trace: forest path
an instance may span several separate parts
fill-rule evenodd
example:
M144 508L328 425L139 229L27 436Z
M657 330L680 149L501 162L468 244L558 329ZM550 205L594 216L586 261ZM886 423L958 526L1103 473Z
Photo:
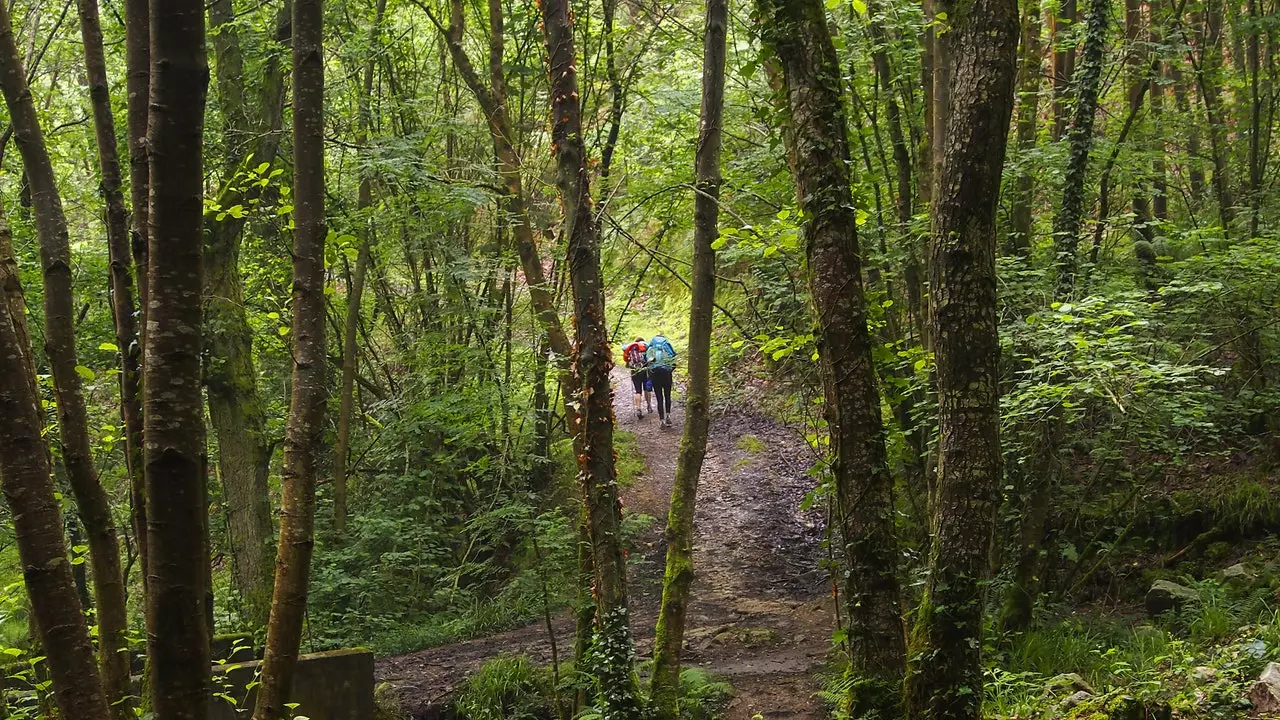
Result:
M816 673L824 658L834 624L828 581L818 565L821 555L822 513L800 510L800 502L813 483L806 471L814 457L797 432L751 411L724 408L713 415L697 502L694 584L685 640L685 666L702 668L729 681L736 691L727 713L728 720L749 720L754 717L817 720L826 714L814 694L818 688ZM631 387L624 368L614 373L614 400L619 429L633 433L647 469L635 484L622 491L624 513L652 515L656 520L635 546L630 575L633 630L641 658L650 655L665 563L664 527L673 481L684 410L678 398L673 409L674 427L660 428L656 414L637 419L631 405ZM551 650L544 624L378 661L377 680L394 685L404 707L415 718L439 718L454 689L484 661L502 654L527 654L537 662L550 662ZM572 652L573 621L563 617L554 624L561 660Z

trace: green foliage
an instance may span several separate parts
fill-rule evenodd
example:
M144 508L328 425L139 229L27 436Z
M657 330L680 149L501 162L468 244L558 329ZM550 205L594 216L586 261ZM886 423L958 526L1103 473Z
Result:
M525 657L510 657L504 656L486 662L470 677L455 702L455 709L460 720L550 720L555 717L554 707L548 704L552 691L550 674L545 670L537 668Z

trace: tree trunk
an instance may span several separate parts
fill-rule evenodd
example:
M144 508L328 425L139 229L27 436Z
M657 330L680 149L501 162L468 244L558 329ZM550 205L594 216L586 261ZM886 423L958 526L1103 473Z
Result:
M66 720L93 720L112 717L95 662L86 620L76 590L63 537L63 518L55 495L42 432L43 427L29 359L8 311L0 314L0 384L0 480L12 517L24 579L38 633L52 677L53 689L60 714ZM7 8L0 6L0 52L16 54Z
M1098 106L1109 9L1109 0L1091 0L1091 8L1087 21L1082 59L1075 85L1077 97L1068 137L1068 165L1064 176L1062 201L1054 220L1054 241L1057 254L1057 297L1065 300L1074 296L1079 265L1078 250L1085 207L1084 193L1091 148L1094 140L1094 124Z
M710 353L715 285L715 252L712 246L717 237L721 174L720 169L724 97L728 0L708 0L706 4L700 129L695 161L696 185L693 246L692 297L690 313L685 423L677 458L674 484L666 530L667 552L661 607L655 632L651 700L660 720L678 720L679 678L687 610L694 573L693 559L694 525L697 488L706 449L710 420Z
M112 112L97 0L78 0L86 70L89 82L101 174L101 186L105 201L112 308L120 367L119 380L126 463L131 489L143 487L141 383L140 367L141 345L135 313L128 218L121 189L122 179L116 144L115 120ZM109 688L114 693L118 688L124 694L113 697L113 701L128 694L128 654L114 651L111 661L104 658L104 674L108 662L119 675L116 681L123 684ZM114 705L118 718L132 718L132 712L125 703ZM119 636L117 650L126 647L126 638Z
M253 333L247 322L241 269L239 265L244 220L228 216L219 223L211 212L205 221L205 281L206 343L208 358L205 369L210 420L218 440L218 463L227 509L228 534L232 560L232 578L241 601L241 614L253 627L265 627L269 615L274 559L271 539L273 531L268 480L271 456L266 434L266 416L253 356ZM224 156L222 185L216 200L222 208L249 202L259 190L244 188L243 172L275 159L282 131L284 66L275 55L268 57L256 119L246 101L245 72L230 0L213 0L208 9L216 61L218 97L223 117ZM276 21L276 42L287 43L290 31L289 2L285 0Z
M1248 160L1249 182L1249 238L1258 238L1264 189L1263 184L1264 156L1262 150L1262 122L1263 104L1260 89L1260 36L1262 31L1257 0L1247 0L1247 9L1249 18L1248 35L1246 49L1246 62L1248 71L1249 97L1249 137ZM1260 373L1259 380L1265 379Z
M295 233L293 253L292 327L293 349L292 389L284 452L282 513L272 605L254 720L285 720L288 716L287 697L292 681L302 634L314 540L315 490L327 392L326 379L324 263L325 237L323 104L324 92L322 0L295 0L293 7L293 105Z
M336 533L344 532L347 515L348 475L347 457L349 449L350 428L354 402L353 391L357 360L356 337L365 280L371 252L373 221L367 214L372 205L372 175L366 170L360 180L357 202L357 212L366 227L365 235L360 239L356 264L348 294L342 350L342 370L337 438L334 459L334 491L333 526ZM369 53L363 71L358 122L359 126L357 145L365 145L372 129L371 103L378 38L387 0L377 0L373 24L369 32Z
M1164 42L1164 19L1159 0L1148 0L1150 17L1148 35L1156 59L1152 66L1153 71L1150 90L1150 108L1153 127L1161 128L1163 124L1166 69L1165 63L1162 57ZM1165 157L1168 147L1162 133L1158 133L1154 143L1155 157L1152 163L1152 214L1155 220L1164 221L1168 219L1167 167Z
M1036 148L1039 95L1043 63L1041 39L1041 9L1039 0L1026 0L1022 23L1022 59L1020 71L1016 134L1019 153L1028 154ZM1035 177L1025 157L1016 178L1011 217L1011 232L1010 245L1014 254L1024 257L1029 255L1032 247L1033 211Z
M1197 34L1200 56L1196 71L1198 85L1205 107L1213 169L1212 183L1219 210L1219 219L1225 235L1230 236L1234 219L1234 199L1232 195L1227 141L1227 123L1223 107L1222 89L1219 83L1222 66L1222 37L1223 15L1222 0L1206 0L1205 9L1200 15L1202 22Z
M109 501L95 469L75 342L75 318L70 247L67 225L51 162L22 64L6 17L0 20L0 32L8 32L8 41L0 46L0 81L33 201L44 278L45 350L52 371L63 460L90 549L100 636L99 644L102 679L110 702L122 701L129 693L127 646L127 616L117 537ZM124 718L129 709L120 706L117 717Z
M202 304L196 289L202 286L203 158L203 121L208 80L203 5L199 0L152 0L150 11L151 47L150 115L148 141L150 157L149 309L143 375L154 380L144 385L144 430L150 562L147 613L151 703L156 720L202 720L207 717L210 677L210 639L206 619L208 564L205 434L201 392Z
M1190 194L1190 201L1193 211L1204 198L1205 179L1202 165L1200 128L1192 111L1189 84L1177 63L1170 63L1169 70L1173 87L1176 110L1186 118L1187 127L1186 148L1187 146L1188 179Z
M996 307L996 211L1013 101L1017 66L1018 12L1016 0L974 0L962 13L950 13L960 21L946 34L953 48L955 93L946 148L933 209L931 278L939 424L939 472L937 496L932 509L929 573L913 631L912 664L907 673L908 717L921 720L975 720L981 717L983 690L982 637L985 587L1001 478L998 395L998 343Z
M892 481L886 458L880 403L874 373L850 179L848 142L837 55L827 28L823 5L815 0L761 0L764 38L782 63L789 109L797 191L806 220L805 235L810 287L818 319L823 383L837 492L837 506L847 568L843 599L850 619L851 674L866 679L850 690L850 716L901 717L901 689L906 660L893 524Z
M574 397L580 408L577 420L582 449L578 459L587 512L595 582L596 614L593 666L601 686L610 690L601 697L603 716L623 720L643 716L634 667L634 647L630 633L627 594L626 560L620 533L621 511L614 460L610 346L600 265L600 231L592 206L578 90L576 50L568 1L544 0L541 4L550 76L552 145L557 161L557 180L564 220L563 236L568 238L567 260L575 310L574 361L579 384Z
M1051 38L1053 45L1053 128L1052 136L1055 143L1063 138L1069 121L1069 99L1072 93L1072 80L1075 73L1075 42L1068 35L1076 25L1077 15L1077 0L1061 0L1057 13L1051 16Z
M125 17L127 88L127 131L130 156L130 184L132 217L130 240L133 268L138 289L137 348L140 380L148 311L148 273L147 250L149 231L148 209L149 197L149 161L146 150L150 73L150 40L148 0L124 0ZM145 439L139 434L135 440L140 466L130 477L131 522L136 544L144 591L147 585L149 561L147 535L145 474L142 455ZM134 352L131 348L120 346L120 353ZM139 385L139 398L143 389Z
M1150 65L1148 59L1149 51L1144 51L1139 45L1142 34L1143 19L1142 14L1143 0L1125 0L1124 30L1127 48L1126 57L1126 91L1130 113L1136 115L1143 108L1145 92L1151 81L1145 77ZM1138 171L1133 190L1132 203L1135 228L1142 240L1149 242L1154 241L1154 230L1151 226L1151 206L1144 174Z

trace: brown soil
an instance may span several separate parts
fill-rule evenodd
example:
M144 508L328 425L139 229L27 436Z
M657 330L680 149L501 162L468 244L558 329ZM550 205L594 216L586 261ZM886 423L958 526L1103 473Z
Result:
M813 481L806 473L814 458L799 432L739 407L716 411L700 483L697 511L696 577L686 636L685 666L699 666L730 682L736 691L726 716L732 720L749 720L754 717L816 719L826 715L816 697L816 671L825 658L834 621L828 580L819 567L823 521L820 512L799 509ZM642 478L623 492L624 512L647 514L659 519L642 540L631 570L633 629L641 658L650 654L665 555L662 531L672 485L683 410L677 399L672 428L660 428L655 414L637 420L631 405L630 384L621 370L615 377L615 408L620 428L634 433L647 467ZM550 663L552 647L544 624L536 624L518 630L378 661L377 680L390 684L405 710L415 718L440 717L458 685L486 660L502 654L526 654L537 662ZM560 658L572 651L572 621L563 617L554 624Z

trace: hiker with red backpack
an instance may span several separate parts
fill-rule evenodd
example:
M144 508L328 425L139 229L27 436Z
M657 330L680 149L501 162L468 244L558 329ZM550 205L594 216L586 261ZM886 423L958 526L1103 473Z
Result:
M638 337L623 349L623 355L626 366L630 370L634 393L634 407L637 419L644 418L641 406L642 394L649 412L653 413L652 394L653 387L649 374L646 355L647 351L647 345L642 337Z

